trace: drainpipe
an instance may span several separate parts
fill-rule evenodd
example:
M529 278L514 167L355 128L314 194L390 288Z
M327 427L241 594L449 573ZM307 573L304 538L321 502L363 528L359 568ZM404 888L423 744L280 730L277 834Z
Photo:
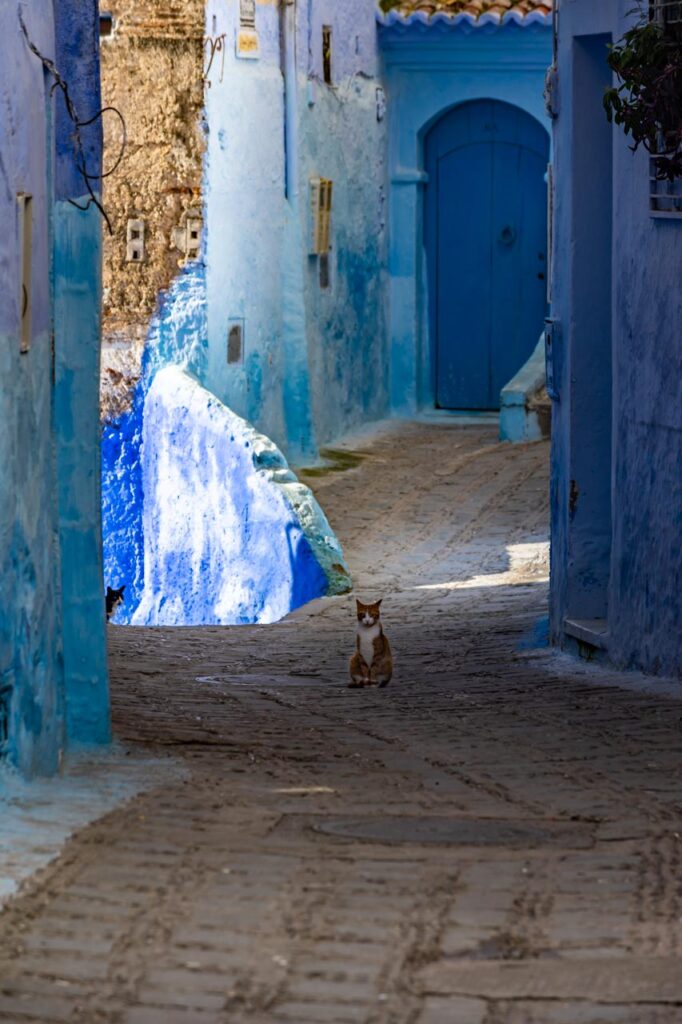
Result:
M282 38L284 83L285 151L286 195L293 207L297 205L299 188L297 159L298 149L297 73L296 60L296 0L282 0Z

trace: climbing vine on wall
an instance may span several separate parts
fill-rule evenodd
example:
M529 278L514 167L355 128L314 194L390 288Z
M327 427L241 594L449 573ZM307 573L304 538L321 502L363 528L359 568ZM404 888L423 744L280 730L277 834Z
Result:
M604 104L609 121L619 125L632 140L633 152L642 146L652 155L656 175L659 180L673 180L682 175L682 21L668 21L666 15L670 4L651 4L646 11L640 7L640 18L609 51L608 63L616 75L618 84L606 90Z

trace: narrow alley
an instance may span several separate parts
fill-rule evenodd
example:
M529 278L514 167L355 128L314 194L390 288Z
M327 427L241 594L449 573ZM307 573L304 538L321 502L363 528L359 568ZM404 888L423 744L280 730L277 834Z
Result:
M394 425L359 444L356 468L306 474L341 541L356 582L354 594L317 601L271 627L110 628L114 729L120 741L173 758L185 768L182 781L144 794L79 833L4 911L0 926L0 1022L143 1024L671 1024L682 1021L682 952L680 760L682 705L655 682L618 688L616 672L558 654L546 646L549 511L547 442L501 446L494 426L435 419ZM396 659L396 676L386 691L347 689L347 661L353 649L355 598L384 599L383 616Z

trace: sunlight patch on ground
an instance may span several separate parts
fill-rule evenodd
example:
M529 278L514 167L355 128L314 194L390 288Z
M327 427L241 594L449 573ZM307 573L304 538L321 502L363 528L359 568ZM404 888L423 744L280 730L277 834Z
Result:
M413 589L447 591L516 585L528 582L537 583L544 583L549 581L549 541L514 544L507 546L508 567L504 572L478 575L465 580L448 581L440 583L418 585Z

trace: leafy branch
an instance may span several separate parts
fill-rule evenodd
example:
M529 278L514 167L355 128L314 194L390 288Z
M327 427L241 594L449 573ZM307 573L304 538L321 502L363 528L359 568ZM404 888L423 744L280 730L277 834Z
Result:
M633 152L642 146L653 156L657 179L672 180L682 175L682 45L679 34L644 15L641 19L627 31L619 42L611 47L607 60L619 84L605 91L604 104L609 121L623 127L625 134L631 138Z

